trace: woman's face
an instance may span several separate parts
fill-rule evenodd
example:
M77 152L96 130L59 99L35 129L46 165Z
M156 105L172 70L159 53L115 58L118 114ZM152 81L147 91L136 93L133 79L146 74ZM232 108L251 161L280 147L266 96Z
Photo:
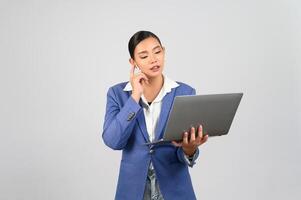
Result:
M136 47L134 51L134 59L130 59L130 62L135 65L139 67L142 73L143 73L148 77L150 78L155 77L162 74L163 69L164 65L165 49L160 44L157 39L153 38L154 37L149 37L149 38L142 40Z

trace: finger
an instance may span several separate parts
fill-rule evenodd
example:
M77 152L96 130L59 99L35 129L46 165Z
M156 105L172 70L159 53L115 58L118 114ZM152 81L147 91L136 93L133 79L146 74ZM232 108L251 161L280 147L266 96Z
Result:
M198 127L198 136L196 137L195 144L200 145L202 141L203 138L202 127L200 124Z
M195 144L199 145L200 143L201 145L202 138L198 137L196 137L195 142Z
M178 147L181 147L182 146L182 142L180 142L172 141L172 144Z
M134 75L134 71L135 69L134 65L131 65L130 72L130 77L131 79Z
M188 143L188 132L184 132L183 141L183 145L187 145Z
M203 137L203 127L201 124L198 128L198 138L201 140Z
M140 73L135 76L139 79L143 79L142 78L146 80L148 80L148 78L144 73Z
M191 127L190 134L190 143L193 143L195 140L195 128L193 127Z
M198 136L196 138L196 143L199 144L200 144L200 143L202 139L202 134L203 136L202 131L202 125L199 125L198 128L197 132L198 130Z
M205 136L204 136L201 142L201 144L203 144L208 140L209 136L207 135Z
M143 73L140 74L142 75L144 79L148 81L149 80L147 76Z
M138 75L139 79L139 81L143 80L148 84L149 84L149 80L145 74L142 73Z

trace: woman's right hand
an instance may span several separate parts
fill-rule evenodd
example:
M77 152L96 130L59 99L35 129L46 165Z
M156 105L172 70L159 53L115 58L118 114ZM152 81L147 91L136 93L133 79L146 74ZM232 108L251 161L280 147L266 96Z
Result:
M149 83L148 80L147 76L143 73L141 72L137 74L135 74L135 66L133 65L131 65L130 76L130 81L132 88L132 96L137 103L139 102L140 98L143 93L144 87L144 85Z

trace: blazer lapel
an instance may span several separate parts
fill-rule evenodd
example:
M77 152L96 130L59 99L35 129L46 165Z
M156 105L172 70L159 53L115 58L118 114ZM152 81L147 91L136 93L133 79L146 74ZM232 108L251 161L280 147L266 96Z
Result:
M175 89L173 89L163 97L162 101L162 105L160 114L157 126L156 125L155 136L155 141L159 140L162 136L164 128L165 128L171 107L174 99L175 93ZM140 129L144 137L147 142L150 142L145 120L144 112L143 110L138 114L137 119L137 121ZM139 104L142 106L142 101L140 98Z
M173 89L168 93L166 94L162 100L162 105L160 114L158 122L155 133L155 140L159 140L162 136L164 128L165 128L171 107L174 99L175 93L175 89Z
M149 137L147 130L146 124L145 121L144 111L142 109L141 111L137 117L138 124L142 133L144 137L147 142L150 142ZM142 101L140 98L139 104L142 106Z

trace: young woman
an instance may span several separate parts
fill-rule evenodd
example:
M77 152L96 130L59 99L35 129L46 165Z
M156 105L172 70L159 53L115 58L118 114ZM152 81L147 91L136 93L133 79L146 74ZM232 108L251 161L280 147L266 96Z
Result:
M122 150L122 156L115 199L120 200L164 199L167 200L191 200L196 199L188 169L194 165L199 153L198 147L202 144L207 141L208 137L203 135L201 126L196 130L192 127L189 132L184 132L182 142L174 142L156 145L145 145L145 143L163 138L163 133L174 98L178 95L195 95L195 89L184 83L171 80L163 73L164 66L165 50L161 43L160 39L154 34L148 31L139 31L130 38L128 45L130 56L129 61L131 65L129 81L117 84L109 88L107 95L107 103L102 136L104 141L107 146L115 150ZM196 131L198 131L198 137L194 136ZM135 73L135 68L141 72Z

